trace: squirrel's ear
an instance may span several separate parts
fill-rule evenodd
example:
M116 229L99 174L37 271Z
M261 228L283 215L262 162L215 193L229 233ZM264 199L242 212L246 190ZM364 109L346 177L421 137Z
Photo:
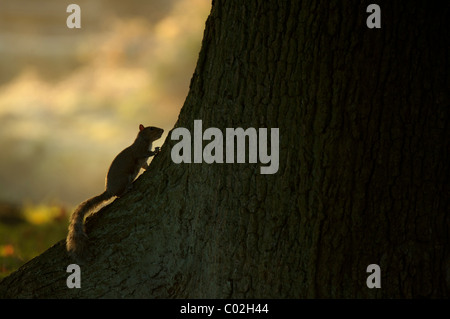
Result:
M141 131L144 130L144 127L141 123L139 126L139 130Z

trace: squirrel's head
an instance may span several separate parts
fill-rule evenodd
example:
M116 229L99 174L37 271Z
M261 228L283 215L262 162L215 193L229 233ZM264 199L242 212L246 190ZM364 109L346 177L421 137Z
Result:
M147 141L152 142L160 138L162 135L164 131L163 129L151 126L147 127L144 127L141 123L139 126L139 130L138 137L140 137L146 140Z

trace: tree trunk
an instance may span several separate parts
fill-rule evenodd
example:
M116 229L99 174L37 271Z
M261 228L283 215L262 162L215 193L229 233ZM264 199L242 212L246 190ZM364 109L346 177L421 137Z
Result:
M95 261L81 265L81 289L68 289L66 266L74 262L67 257L63 240L0 282L0 297L54 297L267 298L381 298L449 297L450 288L448 159L449 59L450 55L448 31L445 27L450 12L448 3L434 8L426 1L379 1L381 12L381 29L369 29L366 25L368 1L214 1L206 26L201 52L188 95L175 127L186 127L193 133L194 119L202 119L203 128L280 128L279 171L272 175L260 175L260 163L230 164L175 164L171 159L171 149L178 141L168 139L148 170L136 182L133 190L89 218L87 228ZM369 264L379 264L381 271L381 289L369 289L366 284Z

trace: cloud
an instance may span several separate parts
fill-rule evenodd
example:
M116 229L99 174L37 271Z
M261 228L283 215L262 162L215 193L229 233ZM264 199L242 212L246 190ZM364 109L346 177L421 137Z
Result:
M41 200L55 197L72 204L102 191L104 178L107 169L114 156L134 140L139 124L161 126L167 133L175 122L188 90L189 82L194 71L206 19L210 6L210 0L184 0L175 2L153 21L144 18L145 14L138 15L126 14L124 18L119 15L105 14L109 19L89 32L87 26L69 42L67 30L25 34L20 30L9 29L7 34L0 32L0 39L10 39L10 50L0 47L1 69L8 70L8 64L18 63L18 70L22 70L0 87L0 145L7 150L0 159L0 198L21 201L25 199ZM80 2L83 17L86 9ZM39 50L30 50L37 45ZM46 14L43 8L39 14Z

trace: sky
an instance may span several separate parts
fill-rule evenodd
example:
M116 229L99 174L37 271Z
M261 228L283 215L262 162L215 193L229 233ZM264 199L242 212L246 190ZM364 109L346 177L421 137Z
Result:
M190 80L195 68L205 24L211 5L210 0L132 0L128 1L96 0L71 1L51 0L0 0L0 147L0 202L21 204L26 202L43 203L57 203L72 206L103 191L105 175L114 156L134 141L140 125L162 127L166 133L153 146L160 146L175 123L188 92ZM69 29L65 23L70 13L66 13L67 5L77 3L81 9L81 29Z

